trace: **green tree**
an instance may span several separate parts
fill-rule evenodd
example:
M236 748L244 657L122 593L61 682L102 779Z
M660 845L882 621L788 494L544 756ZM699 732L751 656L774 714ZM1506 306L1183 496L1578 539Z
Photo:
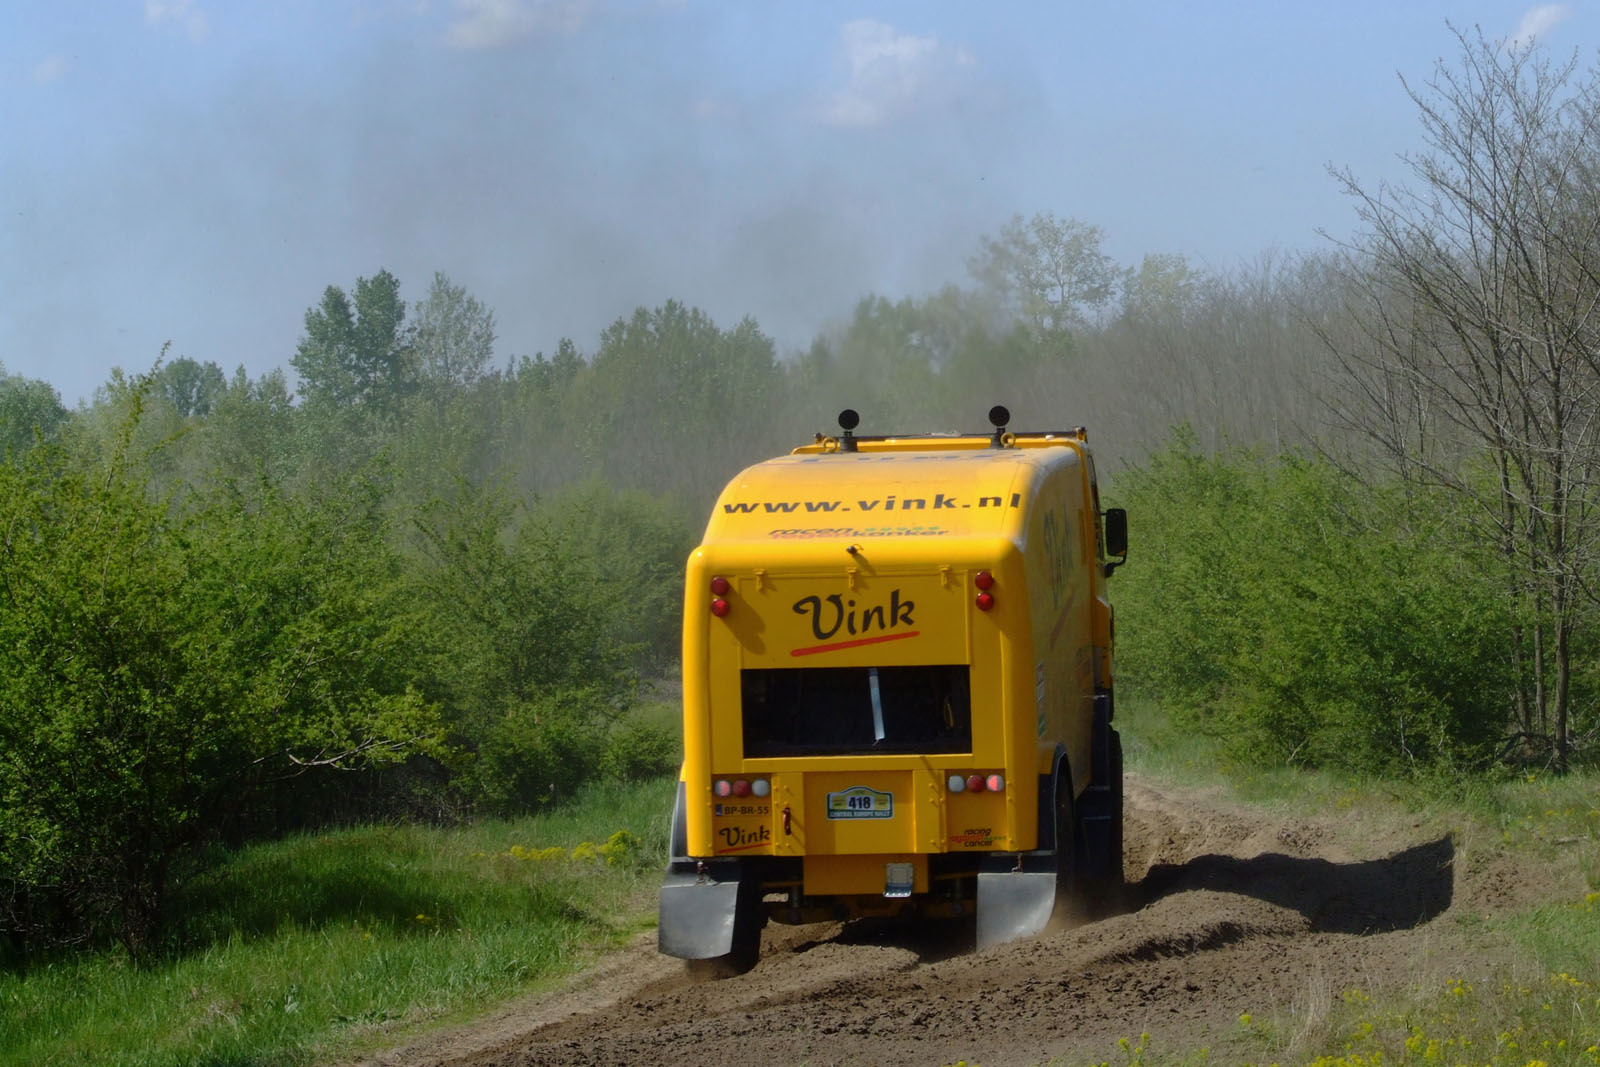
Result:
M167 400L181 419L204 417L210 413L227 387L227 381L220 367L211 362L200 363L185 356L159 367L155 375L154 390L156 395Z
M388 443L395 464L410 473L397 488L397 503L413 510L434 497L449 497L458 481L480 484L492 474L495 452L502 442L503 411L509 392L498 374L485 374L493 357L494 313L441 273L436 273L426 298L415 305L409 330L420 381L418 390L408 401Z
M1120 272L1102 248L1105 233L1098 227L1045 212L1025 220L1019 215L1006 224L997 238L983 237L981 250L969 263L969 269L982 286L994 293L1041 337L1054 337L1086 326L1116 295Z
M701 311L671 300L655 310L642 308L606 328L587 371L575 384L566 419L599 472L614 485L681 492L706 501L742 465L742 456L731 453L729 442L745 442L764 449L771 447L770 412L780 380L774 345L750 318L725 331Z
M581 478L598 467L598 443L591 443L587 420L578 406L578 383L589 371L585 360L572 339L561 338L554 355L548 358L541 352L532 357L523 356L513 362L499 386L502 392L503 437L498 462L506 478L527 496L548 491Z
M879 295L859 300L847 325L819 339L799 362L790 379L801 397L793 406L805 412L812 430L834 431L833 416L843 408L853 408L862 415L861 433L908 432L951 428L942 421L948 416L943 403L940 372L956 342L943 331L923 329L929 322L919 303L909 298L894 302Z
M393 274L381 269L373 278L357 278L353 299L337 286L328 286L319 304L305 312L305 332L291 361L300 378L301 394L308 408L382 415L392 412L401 398L410 393L418 381L413 339L405 328L406 304L399 296L400 284Z
M1137 268L1129 268L1124 272L1121 283L1120 316L1133 319L1159 320L1182 314L1197 302L1204 273L1191 267L1184 255L1153 253L1145 255Z
M417 367L422 378L436 386L447 385L462 389L469 387L482 377L492 362L496 336L493 312L441 272L436 272L427 295L413 310L412 326Z
M45 382L7 374L0 363L0 461L19 456L33 446L37 440L53 440L67 421L69 416L55 389Z
M1339 175L1363 223L1345 275L1357 299L1362 333L1338 347L1348 377L1344 418L1376 445L1385 463L1420 487L1443 487L1471 505L1482 537L1500 546L1508 595L1524 624L1508 628L1505 638L1521 667L1514 722L1531 755L1565 769L1573 746L1573 651L1597 616L1593 580L1600 553L1600 424L1594 416L1600 386L1600 130L1594 119L1600 95L1600 71L1550 61L1531 43L1513 47L1459 33L1461 55L1455 64L1440 63L1428 84L1409 91L1419 114L1424 150L1408 158L1412 185L1365 187L1350 173Z
M208 456L219 479L247 485L263 480L273 484L283 484L289 479L293 461L294 411L287 377L281 369L274 369L253 380L241 365L216 400L206 422L204 438Z

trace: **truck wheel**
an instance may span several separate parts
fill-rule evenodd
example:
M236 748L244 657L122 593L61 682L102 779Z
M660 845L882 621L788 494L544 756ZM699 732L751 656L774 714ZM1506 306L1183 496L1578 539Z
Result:
M1120 890L1124 883L1124 778L1123 751L1119 732L1112 728L1109 732L1111 778L1111 818L1108 839L1109 845L1104 878L1108 891Z
M1055 796L1056 897L1058 912L1062 904L1075 904L1081 892L1082 882L1078 853L1078 840L1080 833L1070 781L1063 761L1062 771L1056 777Z
M1105 770L1103 784L1095 785L1086 790L1078 806L1078 859L1085 890L1097 903L1110 905L1116 898L1123 883L1123 762L1121 741L1117 731L1108 729L1104 738L1103 765Z

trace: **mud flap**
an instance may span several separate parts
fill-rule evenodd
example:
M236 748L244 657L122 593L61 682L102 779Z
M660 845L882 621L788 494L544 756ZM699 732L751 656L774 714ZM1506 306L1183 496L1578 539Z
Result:
M738 865L706 864L704 872L694 860L672 862L659 893L658 947L663 954L690 960L720 958L734 952L736 926L739 914L741 880Z
M977 879L976 948L981 951L991 946L1035 935L1049 924L1057 897L1058 877L1056 854L1050 850L1018 854L998 855L986 860L979 869Z

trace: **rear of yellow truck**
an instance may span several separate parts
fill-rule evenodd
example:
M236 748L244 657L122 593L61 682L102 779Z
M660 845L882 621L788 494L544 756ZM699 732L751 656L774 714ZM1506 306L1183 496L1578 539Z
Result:
M683 635L684 761L673 818L671 859L660 897L660 947L668 954L742 970L754 962L765 921L798 922L908 911L947 916L975 915L980 947L1042 929L1061 895L1121 875L1121 759L1111 722L1111 614L1105 591L1107 541L1116 555L1126 534L1120 511L1102 517L1083 431L1013 435L998 407L992 434L912 437L855 437L853 412L840 416L845 431L741 472L726 488L688 565Z

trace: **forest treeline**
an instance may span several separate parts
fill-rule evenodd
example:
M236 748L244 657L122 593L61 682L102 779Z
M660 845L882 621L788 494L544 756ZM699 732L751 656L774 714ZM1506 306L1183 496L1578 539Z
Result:
M982 429L989 405L1007 403L1019 429L1089 426L1108 496L1129 509L1133 554L1112 582L1119 618L1119 684L1230 740L1241 759L1399 771L1465 771L1592 758L1595 729L1600 346L1600 84L1592 72L1463 34L1459 57L1413 91L1423 132L1407 185L1370 188L1343 174L1360 226L1348 243L1216 271L1164 253L1116 264L1098 227L1048 213L1015 219L973 249L966 282L915 298L866 297L803 351L782 354L752 318L728 325L675 300L618 319L589 344L563 338L550 352L508 356L491 309L441 273L412 290L386 270L328 285L309 305L288 367L256 376L183 354L110 379L90 402L68 411L49 384L0 373L0 925L15 959L57 945L119 940L135 954L160 948L171 888L206 864L210 846L343 821L525 812L564 799L589 778L660 775L676 764L674 738L627 715L642 682L672 672L682 567L716 492L740 467L808 440L847 405L861 411L863 433Z

